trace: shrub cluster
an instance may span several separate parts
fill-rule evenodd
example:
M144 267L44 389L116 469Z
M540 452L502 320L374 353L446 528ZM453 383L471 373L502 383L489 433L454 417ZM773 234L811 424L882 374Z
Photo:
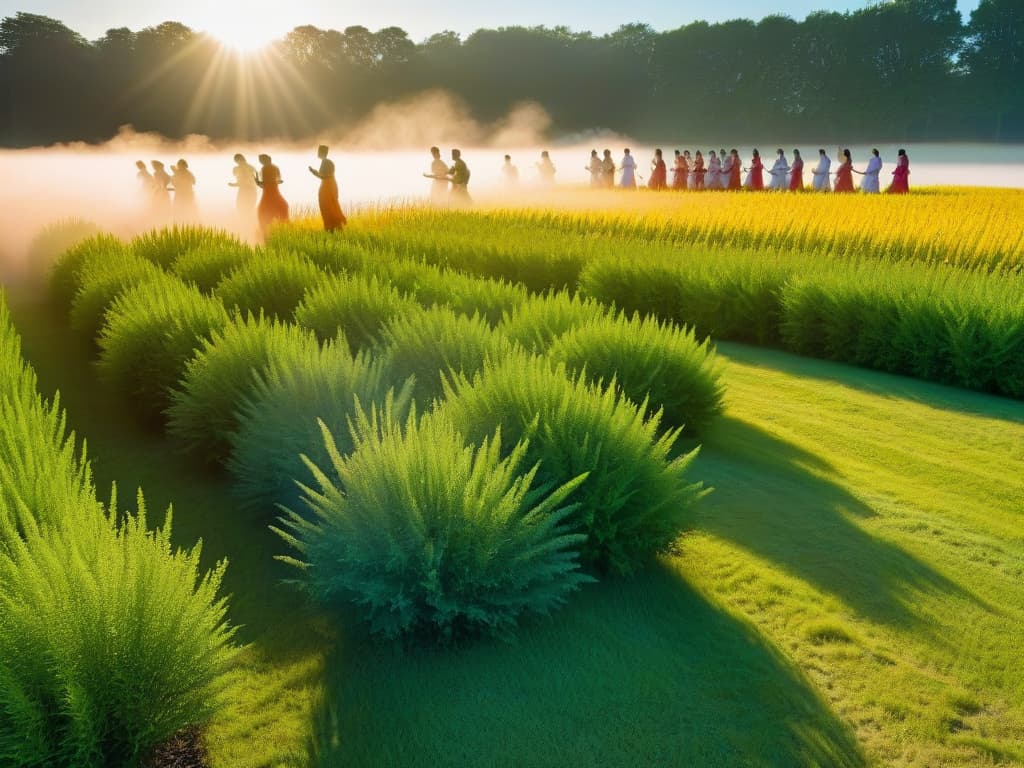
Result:
M303 256L292 253L268 253L248 261L235 269L216 286L215 292L227 307L235 309L243 313L263 314L286 322L291 320L306 291L322 279L324 275L313 263Z
M163 269L171 269L176 261L185 254L196 249L224 246L240 246L238 239L224 231L198 226L174 226L149 232L133 239L130 244L135 253L152 262Z
M127 249L92 255L83 261L78 274L79 288L72 301L70 318L71 326L82 338L96 343L104 325L107 310L123 292L141 283L156 279L165 274L157 266Z
M58 307L67 310L70 306L81 285L80 272L86 262L95 260L100 261L106 258L113 257L125 251L127 247L120 239L108 234L99 234L80 241L62 253L52 265L49 278L50 293Z
M227 275L253 258L253 250L248 246L238 241L224 241L217 239L187 251L178 256L170 267L170 271L186 282L192 283L204 293L211 293Z
M531 352L542 353L547 351L554 339L575 327L588 321L606 316L610 311L608 307L595 300L563 290L555 293L534 296L504 315L498 327L499 331Z
M379 344L385 324L396 317L414 314L420 310L418 304L393 286L373 276L340 274L326 279L309 289L295 313L295 320L300 326L313 330L322 341L332 339L342 331L353 351L368 350Z

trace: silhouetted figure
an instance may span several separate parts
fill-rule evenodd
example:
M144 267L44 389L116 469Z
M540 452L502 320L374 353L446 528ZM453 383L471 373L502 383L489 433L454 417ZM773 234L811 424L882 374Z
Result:
M905 149L899 149L896 169L892 172L893 180L890 186L886 191L890 194L905 194L909 193L909 159L906 153Z
M602 182L604 186L609 189L614 187L615 172L616 168L610 149L603 150L603 157L601 162L602 168Z
M340 205L339 198L339 190L336 179L335 166L332 160L328 159L329 148L325 145L319 145L317 154L321 162L319 170L309 167L310 173L321 181L318 196L318 200L325 231L332 232L341 229L348 223Z
M425 177L434 180L431 186L430 197L431 201L437 205L443 205L448 202L449 188L448 167L441 157L441 152L439 148L435 146L430 149L432 157L430 174L424 174Z
M656 148L652 163L652 172L648 183L648 187L653 190L663 190L667 188L667 167L664 161L662 148Z
M673 170L673 179L672 188L678 190L685 190L688 188L689 164L689 160L688 153L684 154L677 149L675 152L675 164Z
M279 187L283 180L277 166L273 164L269 155L261 154L258 159L261 165L261 170L256 183L262 189L262 193L257 210L260 229L265 236L274 222L288 220L288 204L281 194Z
M603 184L604 169L596 148L591 153L589 164L584 168L590 173L590 184L591 188L600 188Z
M450 199L453 205L468 205L472 202L467 189L471 174L469 169L462 157L460 149L451 149L452 165L448 170L448 178L451 183Z
M242 154L235 154L234 159L236 164L232 171L235 181L228 185L237 188L236 201L236 208L239 214L246 217L250 216L256 207L257 191L257 170L248 163Z
M519 182L519 175L518 168L512 164L511 156L507 154L504 157L504 163L501 169L502 176L504 184L508 189L513 189L518 188Z
M165 165L160 161L154 160L150 162L153 169L152 175L153 185L153 203L155 211L162 215L166 215L171 210L171 199L169 190L171 185L171 178L165 170Z
M544 186L549 187L554 186L556 169L549 156L549 152L545 150L541 154L541 160L536 164L540 177L541 182Z
M153 177L143 161L139 160L135 165L138 170L137 177L139 184L147 203L151 204L154 190L154 182Z
M174 211L177 218L183 220L192 220L197 218L197 209L194 190L196 179L189 169L186 159L179 159L173 170L172 182L174 190Z

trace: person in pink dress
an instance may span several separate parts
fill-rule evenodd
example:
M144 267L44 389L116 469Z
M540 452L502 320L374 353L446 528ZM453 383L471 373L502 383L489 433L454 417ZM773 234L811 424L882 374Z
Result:
M855 191L854 188L852 174L853 172L851 154L848 148L841 152L842 161L836 173L836 178L833 191L837 193L851 193Z
M791 167L791 175L788 188L791 191L799 191L803 189L803 172L804 162L798 149L794 149L793 154L794 158Z
M899 149L896 167L892 173L893 177L892 183L886 191L890 194L907 194L909 191L909 159L904 149Z
M748 189L756 191L760 191L764 189L763 172L763 164L758 150L754 148L751 165L748 169L747 184Z
M655 151L655 155L652 161L652 172L649 180L648 187L653 190L663 190L667 188L667 168L663 158L663 154L662 149L658 148Z

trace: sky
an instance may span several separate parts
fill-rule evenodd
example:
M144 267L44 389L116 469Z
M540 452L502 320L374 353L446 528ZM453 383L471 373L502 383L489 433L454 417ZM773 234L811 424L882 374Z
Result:
M519 25L563 25L600 34L614 30L623 23L644 22L659 30L676 28L695 20L719 21L734 18L758 19L778 12L801 20L813 10L855 10L873 3L868 0L733 0L723 3L688 0L632 0L628 3L599 0L519 0L508 5L477 0L446 0L429 4L419 0L376 0L370 3L345 0L101 0L0 0L0 18L22 11L55 17L90 40L98 38L109 28L126 26L135 30L167 20L179 21L189 26L241 44L259 45L305 23L338 30L351 25L362 25L374 30L388 26L403 27L414 41L420 41L433 33L448 29L467 34L478 28ZM966 19L980 0L958 0L959 9Z

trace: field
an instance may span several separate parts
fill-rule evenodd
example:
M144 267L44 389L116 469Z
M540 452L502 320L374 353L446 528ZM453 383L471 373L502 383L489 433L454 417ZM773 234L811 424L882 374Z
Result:
M211 766L344 765L575 765L947 766L1024 764L1024 528L1024 331L1022 194L937 188L904 199L742 195L594 197L585 209L367 210L339 237L324 236L307 220L277 230L256 250L221 233L177 229L127 242L93 236L59 257L44 286L11 287L6 302L43 396L58 392L70 425L88 444L93 488L145 489L150 527L173 502L172 541L183 548L204 542L196 574L228 561L222 584L230 647L204 679L221 694L213 713L195 713ZM0 754L15 725L0 717Z

